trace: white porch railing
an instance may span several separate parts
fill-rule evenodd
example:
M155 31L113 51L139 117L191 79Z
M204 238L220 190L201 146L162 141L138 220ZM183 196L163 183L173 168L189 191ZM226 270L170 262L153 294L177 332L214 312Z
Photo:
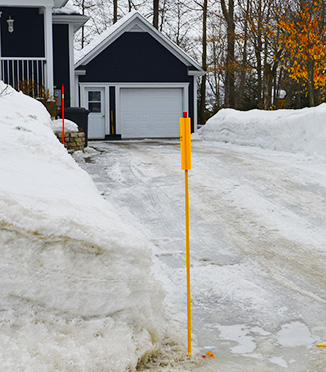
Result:
M0 57L0 80L1 80L19 90L23 81L33 82L39 89L42 85L47 86L46 77L46 58L36 58L20 57L16 58L12 57Z

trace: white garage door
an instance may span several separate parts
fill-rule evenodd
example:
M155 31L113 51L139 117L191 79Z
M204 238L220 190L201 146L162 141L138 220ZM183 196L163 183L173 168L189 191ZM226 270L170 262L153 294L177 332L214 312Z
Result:
M182 116L183 104L183 89L179 88L120 88L121 132L122 138L142 138L179 137L179 121Z

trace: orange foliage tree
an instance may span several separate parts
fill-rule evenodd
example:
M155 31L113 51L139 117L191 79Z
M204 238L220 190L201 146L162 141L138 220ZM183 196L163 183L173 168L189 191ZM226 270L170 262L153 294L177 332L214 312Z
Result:
M305 1L301 0L300 7L290 19L284 13L280 18L278 25L280 31L280 44L284 51L282 59L284 65L287 70L290 77L299 83L301 83L308 92L310 106L315 106L316 102L316 89L326 86L326 76L325 71L326 53L325 30L322 8L322 0Z

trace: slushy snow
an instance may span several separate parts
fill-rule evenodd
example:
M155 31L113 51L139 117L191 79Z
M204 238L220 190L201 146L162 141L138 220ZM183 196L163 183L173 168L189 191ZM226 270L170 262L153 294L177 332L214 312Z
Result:
M160 348L165 326L165 321L162 307L163 293L160 286L153 279L150 273L150 247L148 241L134 228L123 223L112 206L102 199L89 175L78 166L59 142L50 127L50 116L41 104L0 82L0 227L0 282L0 372L55 372L135 371L138 361Z

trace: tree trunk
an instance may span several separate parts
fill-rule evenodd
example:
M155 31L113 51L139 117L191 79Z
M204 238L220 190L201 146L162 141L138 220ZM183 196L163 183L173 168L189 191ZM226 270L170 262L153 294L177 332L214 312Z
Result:
M234 108L235 106L235 33L234 10L234 0L229 0L228 7L226 7L225 0L221 0L221 4L224 18L227 24L227 61L226 66L225 99L225 107L229 107Z
M240 79L239 94L239 98L238 107L239 105L242 109L244 105L244 95L245 89L247 62L247 54L248 32L248 23L250 8L250 0L247 0L246 10L245 12L244 35L244 39L242 57L242 65Z
M203 10L203 19L202 42L202 67L205 72L207 69L207 16L208 0L204 0L202 8ZM200 124L204 124L206 122L205 118L206 98L206 74L202 76L200 90L199 116L199 122Z
M153 0L153 25L157 30L159 26L159 0Z
M118 0L113 0L113 23L116 23L118 19L117 20L118 16Z
M81 44L81 48L84 48L85 44L85 26L83 23L82 29ZM85 8L86 8L85 4L85 0L83 0L81 4L82 10L82 14L85 15Z
M315 102L314 75L314 61L310 59L311 60L308 60L307 68L308 70L308 87L309 103L310 107L314 107L315 106Z

